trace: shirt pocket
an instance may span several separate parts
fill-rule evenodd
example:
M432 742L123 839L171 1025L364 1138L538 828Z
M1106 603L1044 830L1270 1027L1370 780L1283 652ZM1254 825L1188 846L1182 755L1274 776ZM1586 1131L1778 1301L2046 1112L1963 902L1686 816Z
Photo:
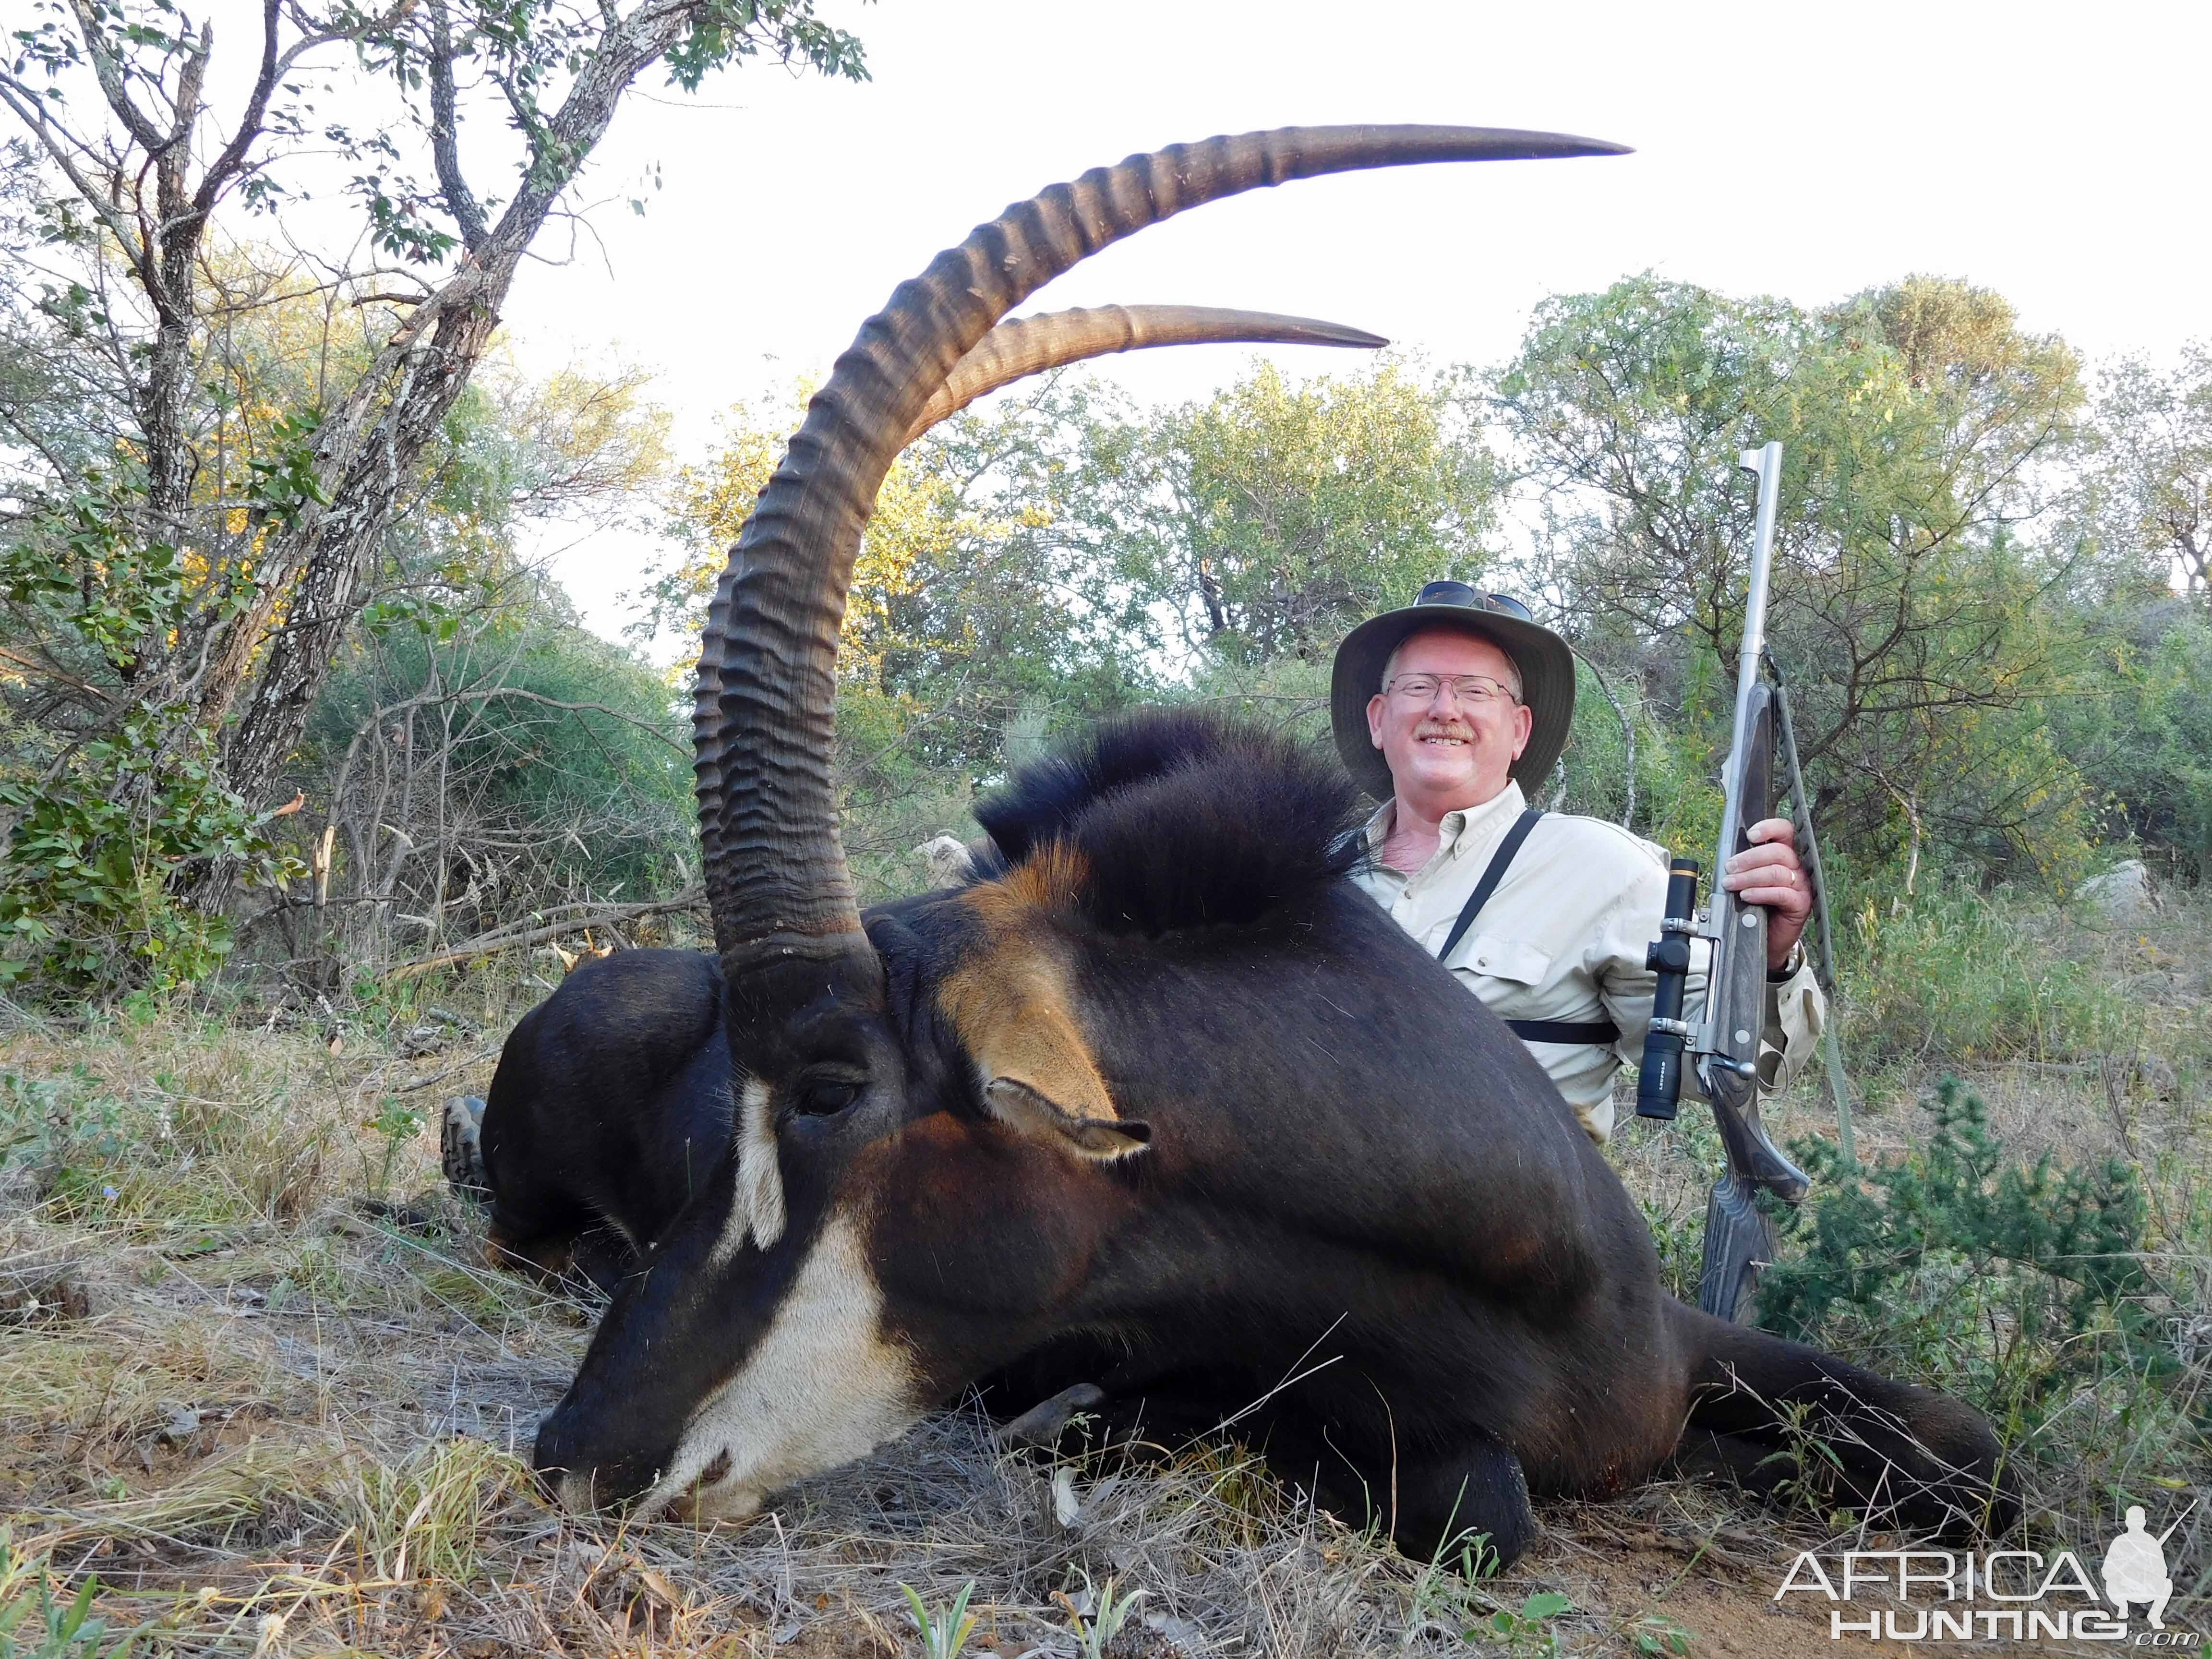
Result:
M1541 984L1550 973L1553 959L1553 954L1528 943L1496 935L1479 934L1459 951L1453 965L1457 969L1480 976L1510 981L1524 988L1533 988Z

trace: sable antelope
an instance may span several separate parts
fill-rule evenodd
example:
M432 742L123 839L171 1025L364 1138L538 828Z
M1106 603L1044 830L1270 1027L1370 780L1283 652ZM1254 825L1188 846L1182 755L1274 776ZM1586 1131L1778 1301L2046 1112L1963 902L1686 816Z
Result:
M740 537L708 614L695 714L703 850L720 965L633 952L581 968L511 1040L483 1133L498 1231L525 1251L599 1210L643 1248L535 1448L535 1462L573 1507L630 1502L742 1516L787 1484L863 1454L990 1372L1019 1366L1037 1389L1094 1381L1118 1410L1140 1400L1157 1428L1201 1430L1265 1398L1242 1425L1283 1471L1420 1553L1469 1528L1510 1560L1533 1531L1528 1493L1615 1491L1678 1455L1769 1481L1778 1410L1800 1405L1836 1443L1846 1490L1925 1526L2008 1515L1994 1436L1964 1405L1686 1308L1667 1295L1638 1211L1520 1043L1341 876L1351 785L1334 769L1264 736L1180 716L1131 723L1030 770L979 811L999 862L967 886L860 915L836 830L830 722L838 624L862 527L889 465L1008 309L1092 251L1176 211L1258 185L1335 171L1436 161L1605 154L1617 147L1553 135L1449 128L1330 128L1224 137L1134 158L1010 208L899 289L839 362ZM532 1139L558 1152L574 1212L534 1213L501 1171L529 1167Z

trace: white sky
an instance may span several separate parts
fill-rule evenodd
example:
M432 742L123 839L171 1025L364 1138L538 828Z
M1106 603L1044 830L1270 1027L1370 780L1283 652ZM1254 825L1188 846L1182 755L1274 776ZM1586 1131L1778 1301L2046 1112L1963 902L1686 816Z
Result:
M1219 132L1297 123L1428 121L1550 128L1634 144L1632 158L1428 167L1304 182L1199 210L1105 252L1037 297L1030 309L1115 301L1231 304L1328 318L1371 328L1439 362L1496 362L1510 352L1539 297L1599 287L1634 270L1815 304L1914 270L1967 278L2005 293L2031 329L2057 331L2095 357L2130 350L2160 356L2212 329L2204 69L2212 60L2212 8L2203 4L1872 3L1764 6L1370 0L1355 7L1201 0L886 0L864 8L824 0L866 43L874 81L856 88L751 66L712 81L696 101L658 88L624 106L584 191L607 198L571 264L524 271L505 319L526 368L617 356L651 368L691 444L732 400L823 370L896 283L1012 199L1133 151ZM1105 369L1145 399L1199 397L1237 375L1254 352L1238 346L1110 360ZM557 571L598 627L618 627L611 595L634 584L643 548L602 536L561 556ZM1342 353L1279 351L1294 374L1348 367ZM653 162L664 181L641 219L623 203Z

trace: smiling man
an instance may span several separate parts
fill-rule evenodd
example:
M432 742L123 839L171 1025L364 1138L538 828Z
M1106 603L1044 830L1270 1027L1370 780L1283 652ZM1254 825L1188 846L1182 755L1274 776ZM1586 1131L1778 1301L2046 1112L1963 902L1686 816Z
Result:
M1523 781L1542 781L1565 746L1572 714L1576 677L1570 647L1514 601L1449 580L1425 586L1414 604L1372 618L1347 635L1334 659L1331 715L1338 749L1356 779L1382 804L1364 828L1369 857L1354 878L1523 1039L1595 1140L1606 1141L1613 1127L1612 1083L1622 1063L1640 1057L1656 982L1644 952L1661 935L1668 861L1665 850L1603 820L1531 810ZM1769 997L1760 1070L1771 1088L1812 1053L1826 1010L1801 942L1812 899L1789 821L1776 817L1752 828L1753 847L1730 859L1722 879L1746 902L1768 908ZM1702 1012L1703 972L1690 976L1687 1016Z

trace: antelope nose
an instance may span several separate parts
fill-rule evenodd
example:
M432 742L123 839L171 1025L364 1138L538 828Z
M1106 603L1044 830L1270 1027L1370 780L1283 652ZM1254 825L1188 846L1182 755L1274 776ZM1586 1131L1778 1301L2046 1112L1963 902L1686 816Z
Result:
M572 1443L575 1437L567 1433L563 1411L558 1408L540 1425L533 1446L532 1461L538 1484L548 1498L569 1512L587 1513L593 1508L593 1482L588 1466L591 1460L575 1455L581 1449Z
M561 1507L572 1513L588 1514L594 1509L593 1482L588 1474L562 1471L558 1474L554 1492Z

